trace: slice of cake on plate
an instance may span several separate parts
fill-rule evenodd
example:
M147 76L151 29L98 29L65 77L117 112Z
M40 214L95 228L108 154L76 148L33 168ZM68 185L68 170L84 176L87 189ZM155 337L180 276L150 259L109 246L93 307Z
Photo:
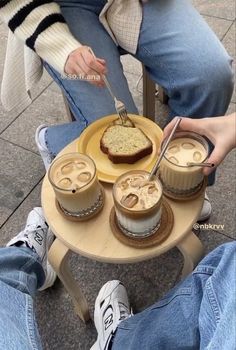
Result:
M120 163L127 163L132 164L153 152L153 146L151 141L145 134L141 129L134 126L126 126L113 123L106 128L100 141L100 147L103 152L107 154L109 159L115 164Z

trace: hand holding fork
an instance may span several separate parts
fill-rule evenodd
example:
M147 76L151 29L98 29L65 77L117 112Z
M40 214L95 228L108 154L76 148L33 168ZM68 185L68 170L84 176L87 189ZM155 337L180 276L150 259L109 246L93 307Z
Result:
M121 120L123 126L124 125L125 125L128 120L129 120L126 108L123 102L117 99L114 94L111 87L109 81L108 83L107 77L103 74L101 74L101 77L105 84L110 94L113 99L115 104L115 108ZM92 49L90 47L89 49L90 53L96 58L96 57ZM132 125L132 122L131 123Z

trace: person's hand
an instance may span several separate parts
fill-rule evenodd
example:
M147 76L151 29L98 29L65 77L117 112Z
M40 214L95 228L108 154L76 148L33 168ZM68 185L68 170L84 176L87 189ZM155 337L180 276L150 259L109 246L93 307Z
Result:
M87 46L82 46L69 54L64 70L67 77L72 79L74 77L78 79L85 80L96 86L104 86L104 83L100 75L107 73L106 62L104 59L96 58L91 49Z
M213 171L215 167L219 165L230 151L236 146L236 114L234 113L228 116L209 118L197 119L183 118L179 125L178 130L192 131L202 135L208 138L212 142L215 147L209 157L207 161L214 164L214 168L203 168L203 174L208 175ZM168 137L170 133L173 128L176 121L177 116L168 124L164 130L163 137L164 138Z

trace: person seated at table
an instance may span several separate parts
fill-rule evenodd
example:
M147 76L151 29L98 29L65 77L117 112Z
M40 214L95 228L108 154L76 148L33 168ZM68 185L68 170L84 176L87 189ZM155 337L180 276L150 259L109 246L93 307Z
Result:
M170 350L197 349L235 349L235 317L236 301L235 297L236 279L235 269L236 253L236 242L219 246L201 261L192 274L170 291L163 299L146 310L132 317L126 290L120 281L110 281L103 286L96 299L94 320L98 333L98 338L92 349L97 350L166 349ZM47 252L52 243L53 237L44 218L42 208L34 208L29 215L24 230L11 240L6 247L0 249L0 349L31 349L33 343L35 349L42 349L34 313L33 302L38 289L45 289L53 284L56 277L55 273L47 260ZM236 118L235 114L227 117L204 119L197 122L186 118L181 121L180 128L196 131L208 137L215 145L214 151L210 156L217 166L236 145L236 131L235 124ZM166 135L170 132L173 122L165 130Z
M152 1L126 0L57 0L53 1L23 0L5 0L0 2L0 16L8 25L12 33L8 41L7 56L2 89L2 103L9 109L30 97L24 91L28 90L39 77L40 60L35 58L40 57L46 69L62 90L67 99L76 122L47 127L41 125L36 132L36 142L46 168L61 149L80 135L84 128L95 120L104 116L116 113L114 103L106 89L96 89L104 86L101 75L106 74L118 99L123 101L129 113L139 114L130 92L120 59L121 53L130 53L144 65L154 82L162 86L169 97L170 119L174 116L208 117L224 115L230 102L233 89L232 61L216 36L188 0ZM211 207L207 195L199 220L206 220L211 215ZM209 180L209 186L215 182L213 174ZM24 43L29 51L22 49ZM96 57L91 53L90 46L94 52ZM22 45L18 42L17 38L21 39Z

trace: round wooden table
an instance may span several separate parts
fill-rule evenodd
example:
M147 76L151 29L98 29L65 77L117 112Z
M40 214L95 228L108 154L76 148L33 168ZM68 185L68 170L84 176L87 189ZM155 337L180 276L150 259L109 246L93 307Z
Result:
M196 221L203 205L204 195L202 194L196 199L189 201L183 202L167 199L172 209L174 216L174 223L172 231L168 238L159 245L148 248L135 248L125 245L115 238L111 230L109 222L109 217L110 211L113 206L113 201L111 192L112 188L112 184L102 183L105 190L105 202L103 210L96 216L88 221L80 222L73 222L66 219L59 213L56 207L54 192L46 174L43 182L41 196L43 210L47 221L56 238L49 251L49 260L63 284L72 298L77 312L80 317L83 321L87 321L90 317L87 302L78 284L72 276L68 262L69 253L72 251L88 258L107 263L133 263L138 262L156 257L176 246L180 251L184 258L184 264L182 272L182 277L190 273L203 255L203 247L200 241L192 231L192 226ZM75 140L62 151L59 155L77 151L77 141Z

